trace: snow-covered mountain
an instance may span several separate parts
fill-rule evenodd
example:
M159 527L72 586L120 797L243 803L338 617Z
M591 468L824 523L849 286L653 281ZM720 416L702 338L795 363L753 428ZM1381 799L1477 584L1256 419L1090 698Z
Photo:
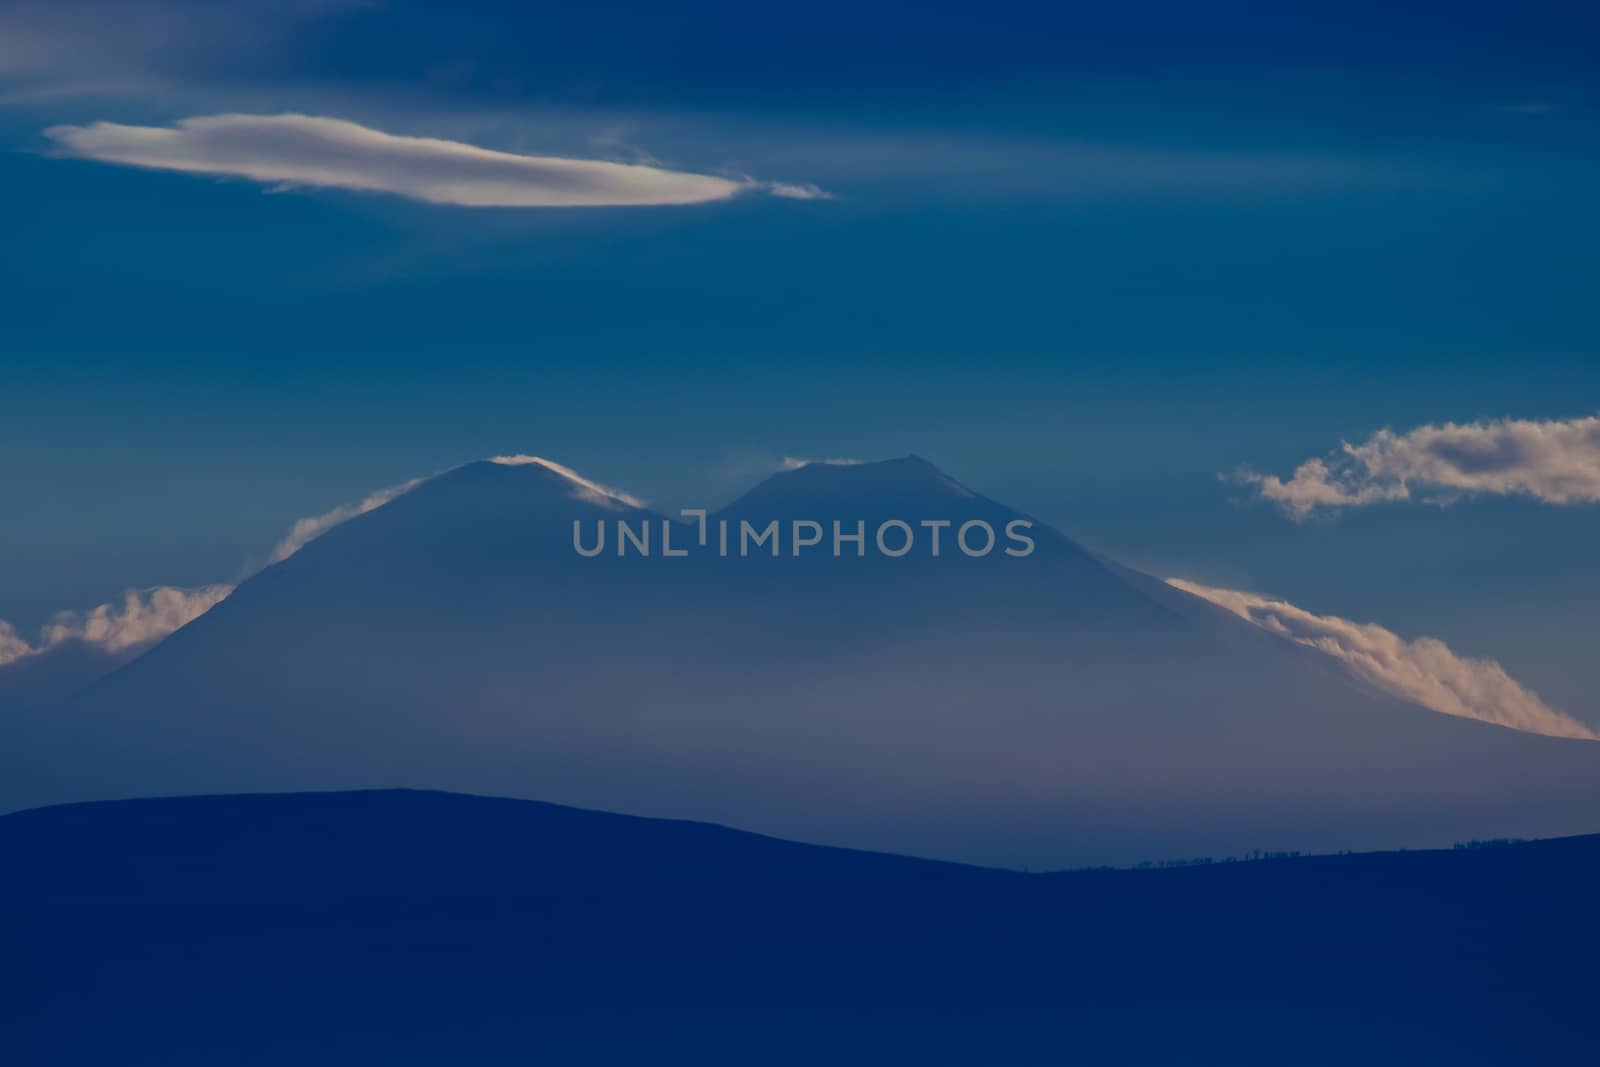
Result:
M776 475L705 521L669 519L547 463L480 462L454 469L324 533L9 746L0 806L180 792L412 786L509 795L643 814L708 820L814 842L1034 867L1278 849L1326 850L1447 844L1458 838L1570 834L1600 829L1600 744L1537 736L1434 712L1369 689L1325 656L1260 629L1207 601L1095 555L1058 533L957 484L926 461L911 457L879 464L809 466ZM618 546L617 520L651 528L651 555ZM776 519L779 544L740 549L744 526L758 534ZM994 532L992 550L969 556L957 536L971 522L973 548ZM591 558L574 550L574 523L586 548L605 527L605 547ZM832 553L833 523L865 537ZM722 523L732 531L728 555L718 552Z

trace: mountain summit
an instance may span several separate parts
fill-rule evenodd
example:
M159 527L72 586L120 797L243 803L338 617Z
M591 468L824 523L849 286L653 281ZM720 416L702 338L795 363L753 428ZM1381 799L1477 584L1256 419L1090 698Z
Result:
M865 550L731 553L641 554L612 542L591 558L574 551L573 526L671 524L674 545L697 543L696 528L543 459L508 457L456 468L334 528L244 583L226 600L5 750L0 807L155 793L413 786L518 796L627 812L705 820L811 841L1007 865L1046 867L1269 849L1327 850L1436 845L1457 839L1592 832L1600 793L1600 745L1535 736L1436 713L1368 689L1322 654L1276 637L1201 599L1087 551L1059 532L966 488L917 456L868 465L813 464L775 475L706 520L707 526L806 522L867 531ZM950 539L963 524L1029 522L1032 552L882 554L869 532L891 519Z
M743 496L740 502L751 507L783 502L862 500L875 502L915 498L972 498L974 493L921 457L911 455L897 459L867 463L816 461L773 474Z

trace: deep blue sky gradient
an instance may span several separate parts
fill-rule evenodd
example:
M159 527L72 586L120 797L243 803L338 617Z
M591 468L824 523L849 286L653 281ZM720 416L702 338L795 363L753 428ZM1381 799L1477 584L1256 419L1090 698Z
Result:
M119 50L117 25L85 17L82 68L0 72L0 315L0 615L29 632L55 609L91 607L128 586L230 581L263 557L290 522L409 478L497 452L541 453L667 506L720 504L787 455L877 458L916 451L978 488L1144 569L1279 593L1306 607L1447 638L1459 652L1495 657L1542 695L1591 720L1600 511L1511 501L1386 506L1297 526L1217 477L1243 463L1277 473L1376 429L1482 417L1574 417L1600 409L1600 318L1596 315L1598 11L1584 4L1272 5L810 4L757 15L746 5L471 5L405 2L256 27L257 8L235 4L240 33ZM838 198L805 203L758 197L682 208L472 211L348 193L292 191L49 157L41 130L63 121L151 122L225 111L304 111L515 150L652 156L689 169L816 183ZM83 88L94 62L116 72L117 88Z

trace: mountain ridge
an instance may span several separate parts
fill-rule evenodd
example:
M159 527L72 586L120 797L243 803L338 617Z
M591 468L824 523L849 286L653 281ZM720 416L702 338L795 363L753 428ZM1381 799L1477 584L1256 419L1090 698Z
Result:
M514 1063L537 1059L568 1063L1078 1063L1136 1065L1224 1062L1244 1067L1591 1062L1600 1047L1588 982L1600 937L1586 916L1600 861L1597 836L1458 850L1274 859L1162 869L1018 873L812 846L729 830L489 797L391 792L189 797L73 805L0 817L0 855L16 875L0 882L0 1043L19 1063L212 1065Z
M1415 846L1468 837L1543 836L1597 829L1584 813L1600 810L1600 751L1436 713L1359 685L1326 657L1086 549L1042 523L1032 527L1037 549L1027 556L719 555L580 557L572 543L572 522L675 521L531 460L460 466L324 533L72 704L19 746L0 807L143 793L416 786L542 797L579 806L715 821L811 841L1013 866L1077 866L1153 854L1223 854L1261 847L1307 851ZM778 475L707 519L1008 522L1022 514L959 485L924 460L908 457L882 464L814 465Z

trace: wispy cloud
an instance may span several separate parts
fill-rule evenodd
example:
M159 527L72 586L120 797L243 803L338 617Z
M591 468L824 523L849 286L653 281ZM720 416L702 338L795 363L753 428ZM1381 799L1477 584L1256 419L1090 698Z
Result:
M259 56L318 22L378 6L373 0L279 0L258 4L220 4L204 0L0 0L0 75L64 89L165 84L190 68L227 71L238 56Z
M827 200L834 199L834 195L812 184L804 183L770 182L765 185L766 190L772 195L779 198L803 200Z
M85 613L61 612L43 629L42 639L45 648L67 641L81 641L114 652L153 642L167 635L208 611L233 591L232 585L216 584L196 588L162 587L126 591L120 604L103 604Z
M233 585L218 584L192 588L165 586L126 591L119 602L102 604L85 612L60 611L42 628L37 644L22 638L11 623L0 619L0 667L75 641L112 654L139 650L199 617L233 592ZM428 480L419 478L372 493L353 504L340 506L322 514L297 520L269 555L269 563L281 563L328 530L385 505ZM537 465L570 483L574 496L612 506L645 507L644 502L629 494L594 482L568 467L537 456L520 454L491 457L490 462L507 466Z
M111 654L135 651L156 642L211 609L233 591L233 586L221 584L192 588L166 586L126 591L118 603L105 603L85 612L60 611L42 630L37 645L20 638L12 625L0 620L0 667L70 643L81 643Z
M1430 503L1448 503L1460 497L1484 495L1528 497L1554 506L1600 502L1600 416L1562 420L1489 420L1463 424L1427 425L1401 434L1385 428L1360 444L1342 443L1338 452L1301 463L1288 480L1243 468L1234 476L1297 520L1317 512L1418 498Z
M781 459L781 469L786 471L795 470L815 464L835 466L850 466L859 465L864 461L853 458L830 458L814 459L789 456Z
M637 509L648 506L641 499L620 490L599 484L579 474L572 469L539 456L524 454L493 456L489 462L506 466L538 466L557 474L571 483L575 494L591 503L608 504L620 503Z
M268 560L269 564L275 564L291 557L309 542L334 527L386 504L397 497L413 489L427 479L420 478L374 492L356 503L340 506L322 514L297 520L288 533L273 549Z
M268 556L268 564L276 564L291 557L308 543L335 527L383 506L429 480L424 476L374 492L356 502L340 506L321 514L297 520ZM537 465L556 474L571 483L574 494L596 503L645 507L645 503L632 495L597 483L562 465L541 457L527 454L492 456L488 462L506 466Z
M681 205L724 200L743 193L763 191L789 199L819 199L827 195L816 187L683 172L645 164L510 153L439 138L398 136L342 119L294 114L268 115L222 114L182 119L167 127L135 126L106 122L52 127L44 132L62 154L149 169L248 179L280 188L313 187L387 193L429 203L466 207L572 207Z
M35 648L28 642L19 636L11 623L0 619L0 668L35 653Z
M1229 197L1239 194L1324 194L1360 187L1414 187L1435 182L1439 176L1430 169L1369 154L1278 152L1241 152L1198 144L1175 146L1157 143L1087 141L1021 132L910 129L836 122L776 130L727 122L724 126L736 135L741 159L762 173L801 174L829 189L880 189L923 195L1095 201L1177 197ZM692 126L679 131L692 136Z
M1460 657L1439 640L1424 636L1410 642L1381 626L1313 613L1282 600L1253 593L1211 587L1173 577L1167 581L1175 587L1209 601L1262 628L1330 655L1351 673L1379 689L1442 713L1484 721L1528 732L1567 738L1600 739L1600 735L1569 715L1544 703L1536 694L1514 681L1496 661Z

